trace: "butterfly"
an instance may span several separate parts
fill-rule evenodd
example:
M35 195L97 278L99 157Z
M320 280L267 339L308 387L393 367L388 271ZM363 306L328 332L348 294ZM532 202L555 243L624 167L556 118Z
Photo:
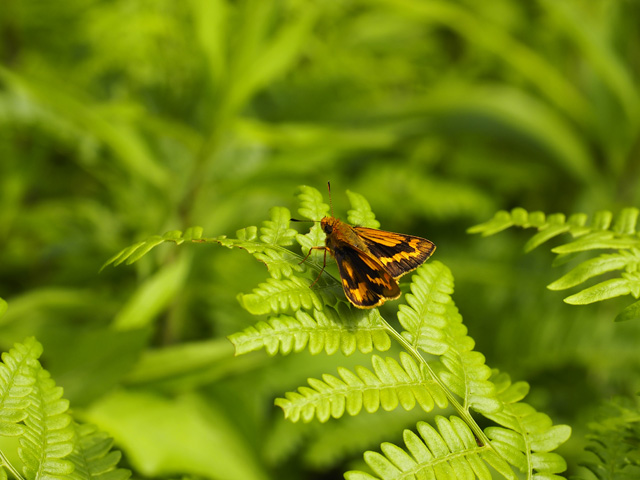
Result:
M396 299L402 294L397 279L423 264L432 254L437 246L425 238L358 226L352 226L332 216L325 216L320 222L321 227L326 235L325 246L312 247L304 261L310 255L312 250L324 250L324 264L320 275L326 266L326 255L328 251L336 260L345 296L354 306L364 309L377 307L386 301Z

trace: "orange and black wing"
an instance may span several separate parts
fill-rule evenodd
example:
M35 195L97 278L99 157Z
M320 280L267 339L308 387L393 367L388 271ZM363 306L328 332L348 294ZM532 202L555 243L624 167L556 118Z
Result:
M352 304L359 308L372 308L382 304L387 300L398 298L401 294L401 290L391 274L374 258L357 249L350 246L342 246L335 249L333 253L338 266L344 291L346 296Z
M387 271L396 279L420 266L431 256L436 247L431 241L420 237L389 232L363 227L354 227L354 229L365 243L371 255L377 259Z

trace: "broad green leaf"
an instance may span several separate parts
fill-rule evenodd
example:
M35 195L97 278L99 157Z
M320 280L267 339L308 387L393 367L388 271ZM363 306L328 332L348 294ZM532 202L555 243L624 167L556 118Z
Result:
M176 261L163 267L138 287L129 300L115 317L113 323L113 327L119 330L128 330L142 328L150 325L161 311L171 302L182 287L187 277L191 262L191 255L181 255Z
M216 480L226 480L232 478L251 480L266 480L268 476L252 453L253 447L242 437L223 411L211 398L205 399L195 394L185 394L175 398L169 398L150 392L124 390L120 389L94 403L83 414L89 421L112 434L133 468L146 477L155 478L171 475L175 472L196 476L204 476Z

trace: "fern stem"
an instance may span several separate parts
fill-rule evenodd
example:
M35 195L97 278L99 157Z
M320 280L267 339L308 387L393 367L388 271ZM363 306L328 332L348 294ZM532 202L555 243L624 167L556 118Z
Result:
M380 315L378 315L379 320L390 335L421 365L428 373L431 378L441 387L450 403L462 419L471 429L479 440L486 446L490 446L490 442L483 431L473 418L467 409L462 406L454 395L445 385L431 368L426 360L414 346L410 343L395 329Z
M25 480L22 476L13 466L7 459L2 451L0 451L0 468L2 467L6 467L6 468L16 480Z

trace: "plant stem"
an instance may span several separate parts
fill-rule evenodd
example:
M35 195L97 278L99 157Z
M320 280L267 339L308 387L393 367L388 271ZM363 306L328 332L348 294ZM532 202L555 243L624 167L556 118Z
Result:
M388 332L409 354L415 358L418 363L427 371L429 376L438 384L445 394L450 403L459 415L472 430L478 439L485 445L490 445L489 440L480 427L473 418L467 409L462 406L454 395L446 386L431 368L428 363L416 348L411 344L382 317L378 314L379 320Z
M0 468L5 467L17 480L24 480L21 474L14 468L12 464L8 461L3 452L0 451Z

